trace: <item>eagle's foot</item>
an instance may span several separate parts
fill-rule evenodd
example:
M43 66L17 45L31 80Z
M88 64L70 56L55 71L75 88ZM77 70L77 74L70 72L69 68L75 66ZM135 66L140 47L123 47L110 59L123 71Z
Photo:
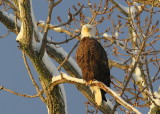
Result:
M92 84L93 80L91 80L85 84L87 85L87 86Z

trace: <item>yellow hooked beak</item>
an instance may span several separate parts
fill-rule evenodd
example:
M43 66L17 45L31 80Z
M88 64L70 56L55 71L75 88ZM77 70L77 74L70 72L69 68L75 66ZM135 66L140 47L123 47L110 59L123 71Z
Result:
M89 32L90 32L92 28L86 28L88 27L84 28L84 31Z

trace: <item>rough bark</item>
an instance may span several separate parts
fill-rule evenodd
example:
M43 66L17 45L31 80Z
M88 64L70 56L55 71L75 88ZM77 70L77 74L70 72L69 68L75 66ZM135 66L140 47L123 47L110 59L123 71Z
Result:
M64 114L65 112L65 107L63 99L61 95L62 94L59 86L57 86L53 89L50 89L50 85L52 80L52 75L45 66L45 65L42 60L42 59L39 58L39 53L33 50L32 44L32 40L33 36L34 26L32 20L30 6L30 2L25 0L21 0L19 4L20 10L21 19L23 26L23 34L22 38L18 41L20 45L20 49L29 57L33 65L37 72L38 73L42 88L43 88L45 96L46 96L46 104L48 108L49 112L49 114Z

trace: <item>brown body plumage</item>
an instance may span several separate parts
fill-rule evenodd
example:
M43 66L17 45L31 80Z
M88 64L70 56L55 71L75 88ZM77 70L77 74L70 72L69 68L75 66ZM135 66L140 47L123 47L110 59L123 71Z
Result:
M87 37L83 37L85 38L81 39L79 46L76 53L76 59L78 64L81 69L83 77L83 79L87 81L88 82L95 79L96 80L103 82L106 86L110 87L110 81L111 83L110 76L110 72L108 64L108 59L106 53L104 49L101 45L96 39ZM101 89L102 99L106 101L105 94L106 92L102 90Z

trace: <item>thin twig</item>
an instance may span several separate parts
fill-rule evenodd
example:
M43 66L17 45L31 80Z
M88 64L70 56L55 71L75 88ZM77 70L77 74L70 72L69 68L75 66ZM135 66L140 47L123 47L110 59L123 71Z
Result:
M78 40L77 42L69 53L68 55L63 62L62 62L58 68L59 71L61 68L69 58L74 49L76 48L79 42Z
M37 92L39 93L41 91L39 88L39 87L34 78L31 72L29 65L28 65L26 57L24 52L22 50L23 60L24 58L24 63L25 65L31 80L34 86L35 87ZM40 99L44 102L46 102L44 97L43 96L43 89L41 93L42 94L39 94Z
M41 47L39 55L39 58L42 59L44 54L47 41L47 37L49 28L49 26L51 19L52 15L52 11L55 5L55 3L54 2L50 2L49 7L48 16L46 21L46 25L44 30L44 34ZM60 1L62 0L58 0ZM60 3L60 2L59 1L59 3Z
M55 45L67 43L72 40L76 38L69 38L71 39L67 39L61 42L55 42L51 41L53 42L47 42L50 44L54 44Z
M28 72L30 78L33 84L37 91L38 92L40 90L38 85L35 80L32 74L29 66L27 62L25 53L22 51L22 58L23 56L25 66Z
M5 35L1 35L0 38L4 38L8 36L10 34L10 30L9 29Z
M54 28L64 26L70 24L72 21L74 16L78 15L81 11L83 9L84 5L82 5L80 9L74 14L71 14L70 11L70 9L68 13L69 19L68 21L59 25L55 25L54 27L56 27Z
M14 91L8 89L2 86L0 86L0 90L3 90L18 96L24 97L31 98L39 97L39 94L41 94L41 91L35 95L31 95L21 94Z
M10 2L10 0L4 0L4 2L8 4L14 11L17 15L19 19L20 13L18 9L15 5Z

